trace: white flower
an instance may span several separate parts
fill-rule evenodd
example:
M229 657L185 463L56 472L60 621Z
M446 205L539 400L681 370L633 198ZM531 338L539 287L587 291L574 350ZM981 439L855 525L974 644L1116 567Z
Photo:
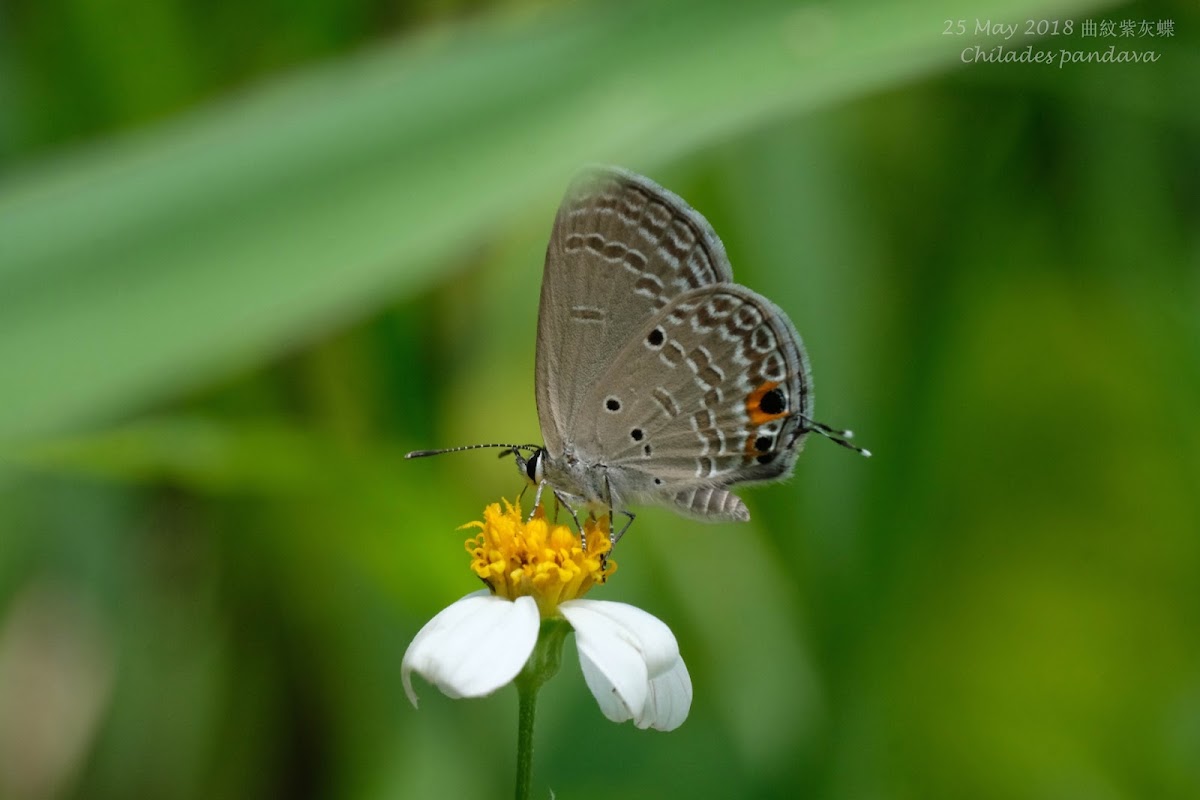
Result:
M577 599L560 603L557 608L573 627L585 680L605 716L616 723L632 719L637 727L670 731L685 721L692 701L692 685L675 638L665 622L638 608L619 602ZM451 698L482 697L510 683L529 659L536 642L540 624L537 604L528 595L513 600L493 595L486 588L462 598L436 615L417 633L402 661L402 681L408 698L416 707L418 699L411 683L415 671Z
M564 525L550 525L540 511L526 522L517 506L492 504L485 510L483 522L471 523L482 531L467 542L474 572L490 587L468 595L441 611L416 634L402 661L402 682L412 704L418 704L411 677L414 671L452 698L486 696L514 680L534 652L543 619L563 618L573 627L585 681L607 718L618 723L632 719L638 727L672 731L685 721L693 698L690 678L670 628L651 614L625 603L582 599L582 595L614 573L617 566L606 558L610 547L606 532L593 520L586 524L588 547Z

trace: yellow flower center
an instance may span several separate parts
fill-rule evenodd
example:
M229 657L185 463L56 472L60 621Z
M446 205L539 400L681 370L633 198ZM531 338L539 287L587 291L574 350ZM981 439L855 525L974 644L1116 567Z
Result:
M585 552L579 535L563 524L551 524L545 517L544 510L540 505L530 520L526 521L520 508L505 501L503 511L497 502L486 507L483 521L470 522L462 528L478 527L482 532L464 543L471 556L471 568L489 587L494 594L510 599L525 596L533 596L543 618L553 617L560 602L581 597L597 583L603 583L616 569L616 563L607 560L606 555L611 548L606 517L588 520L584 525L587 547Z

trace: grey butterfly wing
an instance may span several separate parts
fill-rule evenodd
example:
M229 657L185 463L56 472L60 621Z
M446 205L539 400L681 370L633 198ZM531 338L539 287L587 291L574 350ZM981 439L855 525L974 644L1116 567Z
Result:
M722 244L706 220L679 197L646 178L616 167L594 167L583 172L572 181L557 214L546 255L538 318L535 383L539 420L547 452L558 458L580 424L580 398L610 371L630 336L678 295L701 286L732 281L732 273Z
M606 463L614 492L626 501L659 503L700 518L748 519L748 512L726 488L739 484L779 479L790 474L811 425L812 402L810 370L800 337L782 310L766 298L739 284L700 287L680 295L633 332L612 366L589 390L582 406L591 424L576 434L579 457Z

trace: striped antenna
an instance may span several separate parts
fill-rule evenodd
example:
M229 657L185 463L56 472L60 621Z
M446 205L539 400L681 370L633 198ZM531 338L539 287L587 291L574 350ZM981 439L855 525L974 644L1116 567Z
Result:
M501 452L500 456L521 451L536 451L540 448L536 445L522 444L510 444L490 443L488 444L475 444L442 449L428 450L418 450L407 453L404 458L409 459L487 448L504 448L505 452Z

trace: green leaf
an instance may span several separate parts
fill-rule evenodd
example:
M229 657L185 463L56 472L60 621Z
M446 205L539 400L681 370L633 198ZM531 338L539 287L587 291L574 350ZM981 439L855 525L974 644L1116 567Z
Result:
M895 3L876 1L836 4L685 2L575 6L559 11L525 11L432 30L238 94L149 129L18 169L0 189L0 441L58 432L123 413L272 355L417 289L475 240L529 212L551 218L553 204L571 172L588 160L616 161L637 168L677 157L777 116L841 100L956 64L965 40L943 34L946 19L961 17L1016 20L1035 12L1065 14L1096 5L1083 2Z

